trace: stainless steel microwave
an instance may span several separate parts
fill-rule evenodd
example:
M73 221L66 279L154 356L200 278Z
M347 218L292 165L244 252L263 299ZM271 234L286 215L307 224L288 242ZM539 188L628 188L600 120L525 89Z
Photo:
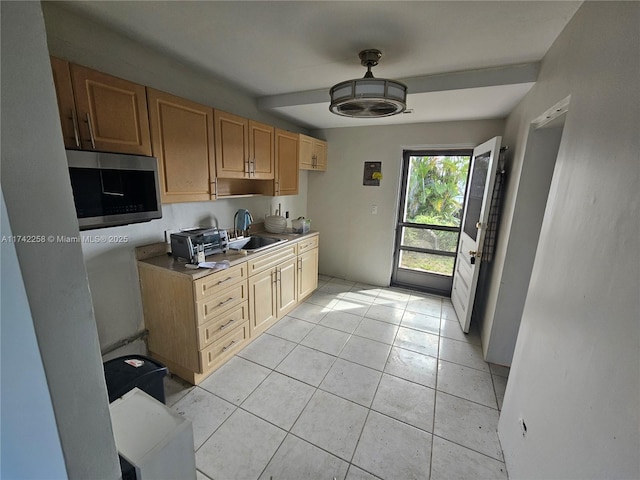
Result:
M67 150L67 159L76 212L80 230L96 229L149 221L162 218L157 159L153 157L90 151Z

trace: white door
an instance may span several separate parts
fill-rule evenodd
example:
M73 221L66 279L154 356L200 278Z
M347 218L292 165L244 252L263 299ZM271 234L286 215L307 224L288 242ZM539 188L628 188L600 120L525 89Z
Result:
M501 143L501 137L496 137L480 145L474 149L465 201L465 208L462 220L462 228L458 245L451 297L452 302L463 331L467 333L469 329L479 272L479 266L481 258L481 248L483 244L490 207L490 200L495 181L495 175Z

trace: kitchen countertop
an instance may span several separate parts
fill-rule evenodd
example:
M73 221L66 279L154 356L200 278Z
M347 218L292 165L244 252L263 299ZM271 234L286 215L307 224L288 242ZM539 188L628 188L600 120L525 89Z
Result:
M271 248L267 248L258 252L247 252L246 255L235 251L229 251L225 254L222 253L206 256L206 262L216 262L229 261L230 267L244 262L252 257L256 257L267 254L284 246L296 243L307 238L319 235L318 231L311 231L306 234L298 234L284 233L278 234L266 232L257 232L253 235L258 235L267 237L284 238L288 242L283 242ZM185 268L187 261L181 258L177 259L172 256L168 253L161 254L138 260L139 263L184 275L188 275L194 280L207 276L221 270L201 268L195 269ZM166 244L162 243L139 247L138 246L137 253L143 249L149 250L166 248Z

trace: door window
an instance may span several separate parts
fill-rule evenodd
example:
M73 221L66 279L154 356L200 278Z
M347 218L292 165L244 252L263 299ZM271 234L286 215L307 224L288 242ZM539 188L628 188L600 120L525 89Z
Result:
M465 151L404 151L403 178L396 237L395 265L392 280L393 284L436 291L440 293L450 293L461 223L466 186L471 155L471 150Z

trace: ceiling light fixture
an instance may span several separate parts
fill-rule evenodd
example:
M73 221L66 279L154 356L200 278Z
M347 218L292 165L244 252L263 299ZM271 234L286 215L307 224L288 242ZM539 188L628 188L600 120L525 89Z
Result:
M406 108L406 101L407 87L403 83L392 80L374 78L370 68L377 65L381 57L381 51L374 49L370 49L359 52L361 64L368 68L365 76L361 79L348 80L334 85L330 90L331 102L330 111L338 115L357 118L375 118L395 115L403 112Z

